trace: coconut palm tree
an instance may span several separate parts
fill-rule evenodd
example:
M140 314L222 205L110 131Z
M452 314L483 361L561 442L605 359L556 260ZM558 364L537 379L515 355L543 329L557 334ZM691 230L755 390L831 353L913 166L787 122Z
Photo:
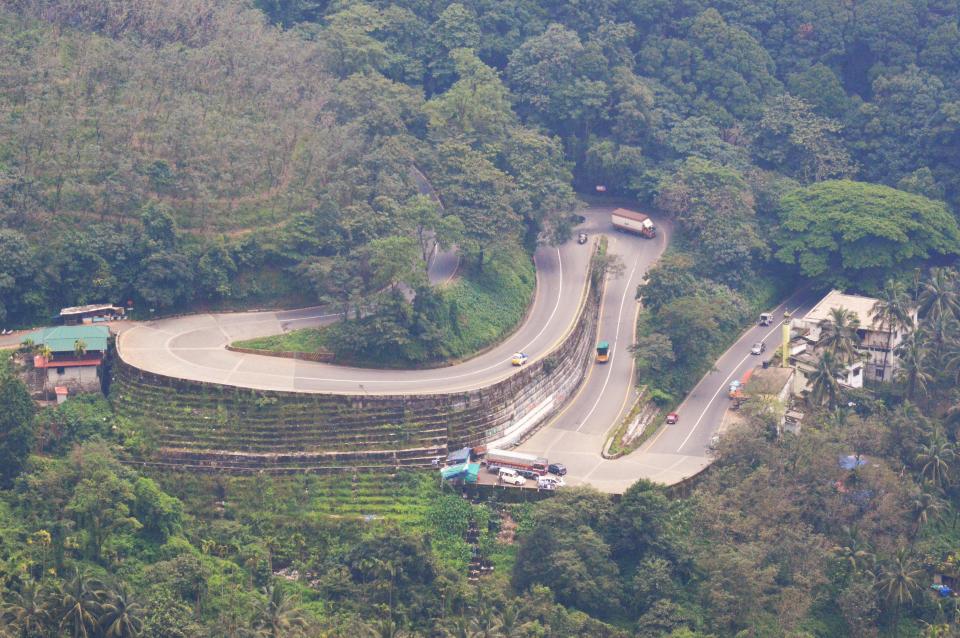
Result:
M494 609L489 605L486 604L475 610L471 623L475 631L474 635L478 638L500 638L500 620Z
M34 347L34 353L48 361L53 357L53 351L46 344L42 344Z
M515 601L505 605L501 611L499 616L500 626L500 632L504 638L514 638L519 635L519 630L521 623L521 615L522 613L520 605Z
M266 602L257 606L254 624L256 632L256 636L264 638L280 638L301 636L307 626L307 622L296 600L281 588L271 585L263 590L267 598Z
M944 346L942 358L942 368L953 376L954 382L960 384L960 322L957 325L957 333L948 335Z
M74 344L74 353L77 358L80 358L86 354L87 350L87 346L86 342L82 339L77 339Z
M141 605L131 598L130 591L122 585L115 591L110 591L101 607L101 615L100 622L105 638L136 638L142 632L143 626L142 616L144 611Z
M405 631L391 618L386 618L379 621L372 629L370 636L373 638L406 638L409 634Z
M28 580L22 584L19 591L11 591L4 605L0 610L0 624L4 624L16 630L10 635L33 636L39 636L46 635L54 624L51 612L51 602L47 591L38 583L32 580Z
M931 353L933 361L938 368L947 368L956 349L954 345L955 335L960 334L960 323L953 315L948 314L926 320L921 327L920 332Z
M850 364L858 358L857 346L860 342L860 338L857 332L860 327L860 321L854 313L844 308L832 308L828 318L821 322L821 332L819 344L832 352L837 360L844 364Z
M85 572L78 568L75 572L74 578L65 585L60 597L61 617L59 625L61 630L65 632L72 638L91 638L97 635L101 610L100 599L102 592L102 586L97 581L87 578Z
M826 401L828 408L832 410L836 407L841 390L839 380L845 376L845 367L835 356L831 350L826 350L822 353L812 374L810 399L814 405L822 405Z
M913 322L910 310L910 299L905 287L901 282L894 280L887 280L880 297L872 308L872 314L875 320L880 321L880 327L886 330L888 334L887 346L883 356L882 368L885 379L888 358L892 345L894 334L902 330L912 327Z
M900 366L897 371L897 378L905 384L907 398L912 400L918 392L923 395L927 394L929 384L933 379L933 375L929 372L928 361L928 350L921 334L913 331L896 350L900 362Z
M867 574L871 574L874 567L875 558L872 552L866 547L861 547L860 543L855 539L851 539L846 545L841 545L835 546L831 549L831 553L842 563L848 573L852 575Z
M876 587L881 597L889 608L893 610L894 618L894 628L898 623L900 611L904 605L909 606L913 604L915 594L919 589L919 580L923 574L923 570L917 567L915 560L907 552L906 548L900 548L895 556L884 565L877 581Z
M920 444L916 458L916 462L920 469L921 476L938 488L949 483L951 466L956 457L956 453L952 444L942 438L940 432L935 432L928 444Z
M473 629L471 622L463 618L454 618L449 624L447 632L452 638L478 638L479 633Z
M934 494L928 491L922 491L912 499L911 508L913 512L914 520L914 536L920 533L921 529L929 523L931 519L939 518L944 508L944 501Z
M955 317L960 318L960 288L958 288L958 279L957 272L950 268L931 268L930 276L922 285L918 298L918 310L925 319L934 319L947 314L951 314Z

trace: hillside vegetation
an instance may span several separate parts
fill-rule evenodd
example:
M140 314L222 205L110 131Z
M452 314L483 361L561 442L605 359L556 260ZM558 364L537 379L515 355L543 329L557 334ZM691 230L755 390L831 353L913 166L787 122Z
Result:
M411 345L411 359L438 359L446 354L422 336L437 330L406 325L396 317L415 311L414 304L393 294L401 284L427 295L424 273L432 242L459 247L481 287L487 253L518 252L521 240L562 238L573 202L570 170L558 141L522 124L511 111L506 87L473 53L463 50L450 58L461 78L445 96L427 100L422 91L377 74L367 63L379 59L382 47L356 52L366 13L346 11L328 31L307 27L288 32L268 24L262 13L240 2L189 0L160 7L147 1L123 4L22 2L0 8L0 62L5 70L0 92L0 323L40 323L62 306L96 301L131 302L145 315L197 307L325 303L344 308L345 320L357 308ZM483 347L505 327L499 323L456 328L485 334L456 349ZM437 189L444 207L420 194L428 188L417 167ZM387 357L370 346L370 357ZM363 323L345 331L363 333ZM526 303L528 293L510 299Z
M682 498L641 480L617 501L586 488L566 488L540 503L472 503L439 487L436 475L196 476L139 468L133 462L154 443L157 406L209 439L245 436L265 447L276 437L275 422L248 433L214 404L139 385L144 401L129 393L120 414L101 398L36 409L18 378L0 370L0 633L19 637L206 638L273 636L712 638L957 636L960 599L933 584L960 584L960 392L960 276L957 272L960 192L960 4L955 0L683 0L464 0L460 2L284 0L11 0L0 5L0 324L43 322L59 307L85 301L133 301L142 314L253 304L324 303L343 315L334 341L361 355L413 362L464 355L522 315L523 295L494 307L490 288L530 285L529 249L568 236L575 189L633 199L672 218L675 242L641 287L643 328L634 347L639 378L663 402L677 401L737 332L785 289L843 287L880 298L884 322L905 336L893 381L852 391L839 384L859 337L857 323L842 312L828 325L799 435L777 432L777 405L743 410L743 426L721 438L711 470ZM426 284L426 258L434 240L461 251L464 279L440 291ZM228 402L255 422L259 397L245 394ZM494 566L473 582L465 569L474 552Z

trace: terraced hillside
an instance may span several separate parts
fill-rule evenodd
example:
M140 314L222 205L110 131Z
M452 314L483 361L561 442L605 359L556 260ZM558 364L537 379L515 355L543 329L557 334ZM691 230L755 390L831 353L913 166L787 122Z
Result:
M248 473L261 470L278 473L392 470L402 467L427 466L450 447L479 444L503 436L507 429L543 407L556 410L582 381L595 338L598 296L590 292L582 310L581 320L553 353L493 386L459 393L428 395L384 396L263 391L178 379L137 369L120 360L116 361L109 396L117 412L139 423L151 449L143 464L189 470Z
M120 364L109 395L118 413L134 418L143 428L154 449L150 459L144 459L144 465L175 467L197 471L222 471L249 472L263 470L282 473L351 470L383 470L406 466L429 466L432 459L446 450L447 428L441 415L415 425L405 425L403 401L391 402L379 401L373 406L346 396L263 393L224 386L186 383L142 374Z

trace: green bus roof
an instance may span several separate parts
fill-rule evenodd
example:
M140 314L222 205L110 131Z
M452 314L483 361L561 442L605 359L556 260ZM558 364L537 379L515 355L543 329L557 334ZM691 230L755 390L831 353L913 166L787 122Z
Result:
M597 348L599 350L609 349L609 343L606 341L602 341L598 343Z

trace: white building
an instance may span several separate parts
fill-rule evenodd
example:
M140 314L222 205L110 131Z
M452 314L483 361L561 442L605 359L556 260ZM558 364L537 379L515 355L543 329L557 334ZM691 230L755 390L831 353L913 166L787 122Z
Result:
M862 387L864 378L879 381L891 381L899 363L895 351L906 335L903 330L893 330L875 317L873 309L878 300L870 297L846 294L833 289L802 318L794 319L792 325L795 332L808 345L803 355L815 358L823 323L829 320L831 311L840 308L846 309L858 319L860 326L857 332L860 339L858 350L861 360L849 366L845 385L856 388ZM917 320L916 309L911 311L914 324Z
M109 330L106 326L61 326L45 329L25 335L24 341L30 340L38 350L33 359L33 366L39 387L35 389L47 395L57 394L58 398L67 393L71 395L87 392L99 392L101 388L100 369L108 350Z

